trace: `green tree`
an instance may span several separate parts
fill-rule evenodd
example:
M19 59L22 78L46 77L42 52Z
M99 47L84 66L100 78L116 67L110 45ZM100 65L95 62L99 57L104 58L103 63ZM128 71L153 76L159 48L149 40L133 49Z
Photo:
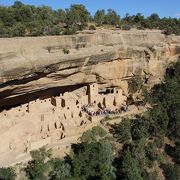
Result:
M145 146L146 139L144 138L141 139L135 142L134 143L131 150L132 155L138 162L140 168L142 171L144 167L145 167L147 163L146 155Z
M94 25L90 25L89 28L89 30L96 30L96 26Z
M142 29L143 29L145 22L144 16L140 13L137 13L135 17L134 18L134 23L135 23L137 28Z
M23 5L18 8L16 6L14 9L14 17L17 22L23 22L23 23L31 21L31 19L33 15L33 13L31 7L26 5Z
M97 25L100 26L104 23L105 19L105 10L97 10L97 11L94 16L94 20Z
M125 25L122 25L121 29L122 27L122 30L126 30L126 31L131 29L131 26L127 24L123 24Z
M110 9L108 9L108 11L106 15L105 16L105 21L104 19L105 23L104 21L105 24L114 25L119 25L120 23L120 16L118 15L117 14L114 10Z
M134 21L134 16L129 15L129 13L126 13L124 18L122 19L124 24L128 24L129 26L133 25Z
M140 25L143 20L144 22L144 17L141 13L137 13L134 18L135 23L140 23Z
M155 28L153 29L158 28L159 28L160 20L159 16L157 15L159 14L154 13L150 15L147 19L145 24L146 28L152 29Z
M93 127L91 130L88 130L82 134L81 139L82 142L90 142L97 141L98 138L102 138L106 136L107 134L107 132L102 128L98 126Z
M166 112L166 110L161 107L157 107L155 108L150 111L148 117L149 115L148 119L150 123L150 125L149 130L148 130L151 135L157 137L161 135L161 136L166 134L167 130L167 128L169 120L168 116Z
M130 93L134 93L137 92L137 91L142 89L143 85L143 81L142 77L137 75L138 76L134 76L133 79L132 77L129 83L129 91Z
M26 168L25 169L26 174L30 179L37 180L42 180L46 179L47 175L50 170L50 165L47 160L48 160L51 155L49 150L48 152L45 147L43 147L38 150L34 151L31 152L32 160L28 162L28 164Z
M0 18L4 26L4 28L8 27L12 27L12 25L16 23L16 21L14 17L14 12L13 8L4 7L0 6Z
M174 165L174 166L170 164L166 164L162 166L162 167L164 171L165 178L168 180L175 180L180 179L180 166L178 165Z
M150 125L148 120L146 118L142 117L137 117L137 119L133 120L132 125L131 131L132 139L135 140L139 140L143 138L147 138L149 136L148 132L149 126Z
M65 23L66 19L66 12L62 9L58 9L56 13L57 13L58 21L62 23Z
M90 14L89 13L85 7L84 5L71 5L71 8L70 9L66 9L66 17L67 15L66 23L69 28L73 28L77 30L81 30L84 29L87 24L87 23L89 19Z
M112 144L108 141L103 140L99 142L83 143L78 146L74 152L75 153L72 159L73 173L75 179L84 179L82 180L89 179L103 179L101 180L110 179L115 179L115 170L113 166L112 167L113 155L113 148Z
M134 158L133 157L130 151L128 150L126 150L123 154L122 164L123 172L124 179L131 180L143 180L143 177L141 175L141 169L140 169L138 161Z
M117 140L121 143L127 142L127 141L131 140L131 123L130 119L123 119L122 122L116 125L114 125L112 126L113 130L114 137L118 139Z
M144 171L143 174L143 179L148 180L157 180L158 178L158 173L155 171L150 172Z
M38 36L43 35L44 29L44 25L40 22L38 20L34 20L30 22L29 21L28 26L30 35L34 36Z
M17 24L13 26L12 31L13 36L24 36L26 32L26 30L25 26L21 23L17 23Z
M52 166L52 170L49 174L49 178L52 180L66 180L66 179L70 180L72 178L71 173L71 166L63 160L56 158L51 160L50 161L50 162Z
M177 164L180 164L180 143L179 141L176 145L174 155L174 159Z
M157 153L157 148L155 144L156 143L151 142L149 143L148 144L145 148L146 154L146 156L149 162L150 166L152 165L150 164L154 164L154 161L157 160L158 152Z
M61 28L58 26L52 26L54 27L50 28L49 35L59 35L63 32Z
M15 1L13 6L11 7L16 8L17 8L17 9L22 7L23 6L25 5L20 1Z
M152 103L154 103L158 104L159 108L157 108L153 111L152 115L153 119L157 120L157 114L159 117L158 124L163 124L159 126L158 125L160 132L161 132L166 130L166 126L167 126L167 134L175 143L179 141L180 137L180 133L178 129L179 127L180 129L180 120L179 122L180 116L180 82L180 70L179 72L180 66L180 62L178 62L174 65L173 65L168 69L167 70L167 74L165 78L165 82L159 85L156 85L153 89L151 97L152 97ZM162 126L162 130L160 129Z
M0 179L3 180L15 180L16 176L16 174L14 170L15 169L8 167L10 168L0 168Z

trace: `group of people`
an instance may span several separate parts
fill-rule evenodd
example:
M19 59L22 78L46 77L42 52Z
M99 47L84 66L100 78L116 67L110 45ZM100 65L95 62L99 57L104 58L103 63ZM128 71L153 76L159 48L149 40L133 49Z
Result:
M127 112L128 108L127 106L123 106L118 109L112 110L109 109L104 107L102 108L100 108L96 111L89 110L89 107L91 107L95 105L90 105L90 104L88 105L83 105L82 107L82 111L86 113L90 116L99 116L103 115L101 116L111 115L115 115L123 112Z

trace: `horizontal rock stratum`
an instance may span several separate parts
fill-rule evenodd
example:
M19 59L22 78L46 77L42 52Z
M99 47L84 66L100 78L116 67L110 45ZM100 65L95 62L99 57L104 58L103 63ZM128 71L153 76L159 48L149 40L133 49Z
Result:
M0 115L0 167L12 165L29 159L31 150L37 149L45 145L49 145L55 152L60 150L62 154L67 151L67 145L76 142L83 132L97 124L106 116L108 112L124 117L137 111L135 106L127 107L128 85L127 80L135 75L143 75L146 79L146 83L152 86L153 84L163 80L165 70L169 63L173 62L179 59L180 55L180 37L172 35L167 37L159 31L151 30L142 31L138 30L124 31L116 30L100 30L94 31L84 32L80 34L69 36L57 36L14 38L4 38L0 39L0 106L1 110Z
M1 38L0 40L0 107L4 106L16 104L17 100L10 100L16 98L17 96L30 95L37 97L39 96L39 92L59 87L62 91L73 88L77 85L87 84L94 82L111 86L121 86L126 87L123 80L138 73L144 73L150 75L149 83L151 79L156 81L163 76L166 65L173 60L178 59L180 52L180 37L174 36L166 36L159 31L155 30L137 31L139 30L124 31L103 30L69 36L56 36L36 37L14 38ZM68 54L64 54L63 49L67 49L71 52Z

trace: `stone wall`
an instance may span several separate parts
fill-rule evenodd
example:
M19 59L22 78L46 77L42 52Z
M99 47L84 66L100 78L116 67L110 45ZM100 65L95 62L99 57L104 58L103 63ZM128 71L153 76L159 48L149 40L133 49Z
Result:
M106 94L99 94L98 84L94 83L89 85L86 92L80 89L73 92L67 92L58 96L44 99L37 99L26 104L13 108L4 111L0 113L1 122L0 123L0 166L4 159L8 158L10 155L16 157L22 154L27 153L32 150L39 148L45 145L57 142L65 138L71 137L77 135L78 132L83 131L85 127L89 124L99 120L104 117L94 117L92 122L92 118L82 110L83 105L93 104L92 109L96 110L100 108L99 105L100 104L105 107L111 109L119 108L125 104L127 99L122 93L122 90L113 88L113 92ZM77 97L81 93L81 98Z

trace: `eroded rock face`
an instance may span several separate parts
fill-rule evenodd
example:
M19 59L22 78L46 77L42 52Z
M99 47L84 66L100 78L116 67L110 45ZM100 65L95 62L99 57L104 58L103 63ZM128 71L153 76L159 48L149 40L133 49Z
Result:
M98 84L94 83L87 86L82 87L72 92L68 92L64 93L59 96L43 99L37 99L28 103L12 108L9 110L5 110L0 113L0 153L0 166L12 165L26 159L29 155L30 151L37 149L47 144L53 150L57 148L57 147L62 149L62 146L66 146L71 143L73 138L77 141L83 132L90 128L100 123L105 116L110 115L115 116L127 112L127 104L126 106L127 97L123 93L122 89L118 88L106 88L100 89ZM63 150L61 150L62 154Z
M30 151L49 144L52 148L61 142L60 148L75 137L75 141L86 130L99 122L103 117L93 116L101 109L107 108L116 112L126 104L128 89L128 85L127 80L136 74L141 75L146 75L150 86L162 80L164 75L165 69L169 63L178 60L180 55L180 37L174 36L165 36L159 31L117 31L104 30L100 31L69 36L37 37L22 38L0 39L0 106L1 110L0 115L0 166L7 165L11 165L27 158L26 155ZM88 103L96 105L89 108L94 109L94 112L90 110L90 115L83 111L82 107ZM64 53L67 49L71 52L68 54ZM92 91L87 91L90 85ZM91 116L92 112L93 118Z
M102 30L91 34L86 33L70 36L36 37L22 38L0 39L0 106L7 106L18 101L14 97L20 96L19 100L24 99L24 94L37 98L39 95L37 92L48 90L58 87L60 88L60 92L63 91L61 88L69 89L73 86L95 82L112 86L120 86L127 92L127 87L123 81L123 80L132 76L137 73L144 74L142 73L149 74L151 82L156 81L163 77L165 66L171 61L178 58L180 51L180 37L174 36L167 37L159 31L125 31L127 32ZM70 49L70 54L64 54L63 52L63 48Z

